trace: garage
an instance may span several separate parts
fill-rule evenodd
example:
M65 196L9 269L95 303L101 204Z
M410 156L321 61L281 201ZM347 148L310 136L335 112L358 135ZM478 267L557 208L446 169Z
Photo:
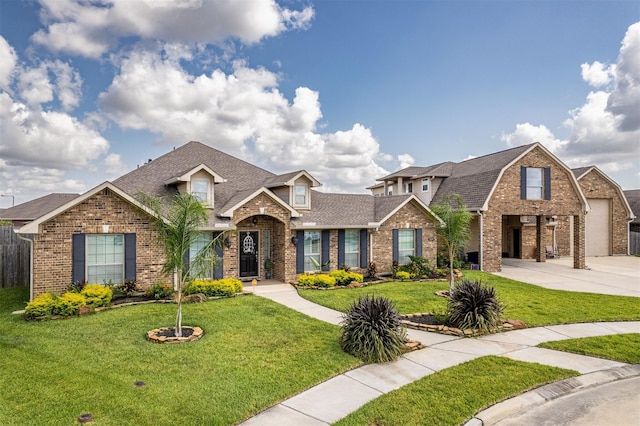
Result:
M611 238L610 199L587 199L591 210L586 216L585 243L586 256L610 256Z

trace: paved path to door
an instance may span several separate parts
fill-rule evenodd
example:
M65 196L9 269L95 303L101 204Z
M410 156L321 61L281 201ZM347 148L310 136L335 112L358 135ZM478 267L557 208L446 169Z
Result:
M640 321L634 322L594 323L562 325L519 330L469 339L408 329L409 338L421 341L426 348L403 355L395 362L380 364L367 364L339 375L288 399L244 422L244 426L280 426L329 425L346 416L368 402L386 393L433 373L482 356L497 355L521 361L535 362L579 371L582 375L576 378L550 385L539 389L496 405L478 414L467 424L472 425L486 425L504 419L563 395L594 386L634 377L640 377L640 365L630 365L613 361L534 347L541 342L621 333L640 333ZM342 313L315 304L300 297L292 286L285 284L256 286L255 291L257 295L268 298L312 317L334 324L339 324L342 319Z
M611 256L607 257L586 257L586 270L573 269L573 258L565 257L557 259L548 259L544 262L537 262L533 260L502 258L502 271L494 274L501 276L554 289L614 295L620 295L640 297L640 257L630 256Z

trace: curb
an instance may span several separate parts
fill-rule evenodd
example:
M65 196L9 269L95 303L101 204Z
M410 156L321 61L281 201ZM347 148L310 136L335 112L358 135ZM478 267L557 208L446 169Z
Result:
M640 376L640 363L610 369L598 371L548 384L524 393L520 395L498 403L478 413L470 420L463 426L480 426L493 424L506 418L531 409L552 400L584 389L609 383L616 381Z

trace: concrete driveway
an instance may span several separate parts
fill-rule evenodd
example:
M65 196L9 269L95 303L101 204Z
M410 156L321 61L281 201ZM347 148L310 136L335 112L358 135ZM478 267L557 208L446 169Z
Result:
M494 274L496 275L553 289L640 297L640 257L628 256L611 256L607 257L586 257L587 269L581 270L573 269L573 258L565 257L557 259L548 259L544 262L538 262L531 260L502 258L502 271Z

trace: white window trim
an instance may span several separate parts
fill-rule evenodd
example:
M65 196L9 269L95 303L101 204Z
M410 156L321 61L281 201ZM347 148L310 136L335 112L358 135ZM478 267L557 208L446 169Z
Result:
M361 251L360 240L360 230L354 229L346 229L345 232L345 248L344 252L345 258L345 262L349 267L356 268L360 267L360 255ZM352 232L356 234L357 250L355 251L347 251L347 243L346 245L347 237L347 233ZM347 262L347 255L353 255L356 254L356 263L352 265ZM342 265L337 265L340 267Z
M311 261L307 262L307 258L313 256L317 256L318 263L321 265L322 263L322 232L318 230L317 231L311 230L305 230L303 237L303 243L302 241L303 246L304 268L305 272L310 271L316 271L317 269L313 265ZM306 249L307 247L304 241L306 238L306 233L312 233L310 232L318 233L318 251L316 254L315 252L311 253L307 253ZM311 270L306 267L307 263L310 263L312 266Z
M400 247L401 241L401 235L404 233L411 233L412 237L412 243L413 247L412 247L410 255L415 256L416 250L416 234L414 229L400 229L398 233L398 263L402 265L410 261L408 257L409 255L403 255L403 252L408 252L408 249L403 249ZM406 256L406 260L402 258Z
M208 207L213 207L213 190L212 192L213 187L212 183L210 179L198 178L194 179L190 182L190 193L195 196L195 192L194 190L195 184L199 182L203 182L207 184L207 198L208 199L204 200L205 205L210 206Z
M530 200L540 200L544 199L544 169L539 167L526 167L525 170L526 175L525 176L526 182L525 195L525 199ZM529 170L538 170L540 174L540 185L538 186L530 185L529 180ZM537 190L539 187L540 195L537 197L530 196L529 188Z
M85 276L89 284L104 284L97 282L90 282L89 277L89 268L98 266L101 267L122 265L122 274L121 279L119 283L114 282L114 284L124 283L125 277L125 239L124 234L117 234L87 234L85 240ZM119 263L90 264L89 260L89 246L90 246L89 242L92 237L105 236L121 236L122 246L122 255Z
M428 179L422 179L422 180L421 184L422 192L429 192L430 190L430 180ZM426 184L426 190L425 187L425 182Z
M295 208L303 208L310 209L310 187L308 183L304 182L302 183L295 183L291 188L292 206ZM296 198L297 198L296 188L304 186L305 192L305 203L298 203Z

